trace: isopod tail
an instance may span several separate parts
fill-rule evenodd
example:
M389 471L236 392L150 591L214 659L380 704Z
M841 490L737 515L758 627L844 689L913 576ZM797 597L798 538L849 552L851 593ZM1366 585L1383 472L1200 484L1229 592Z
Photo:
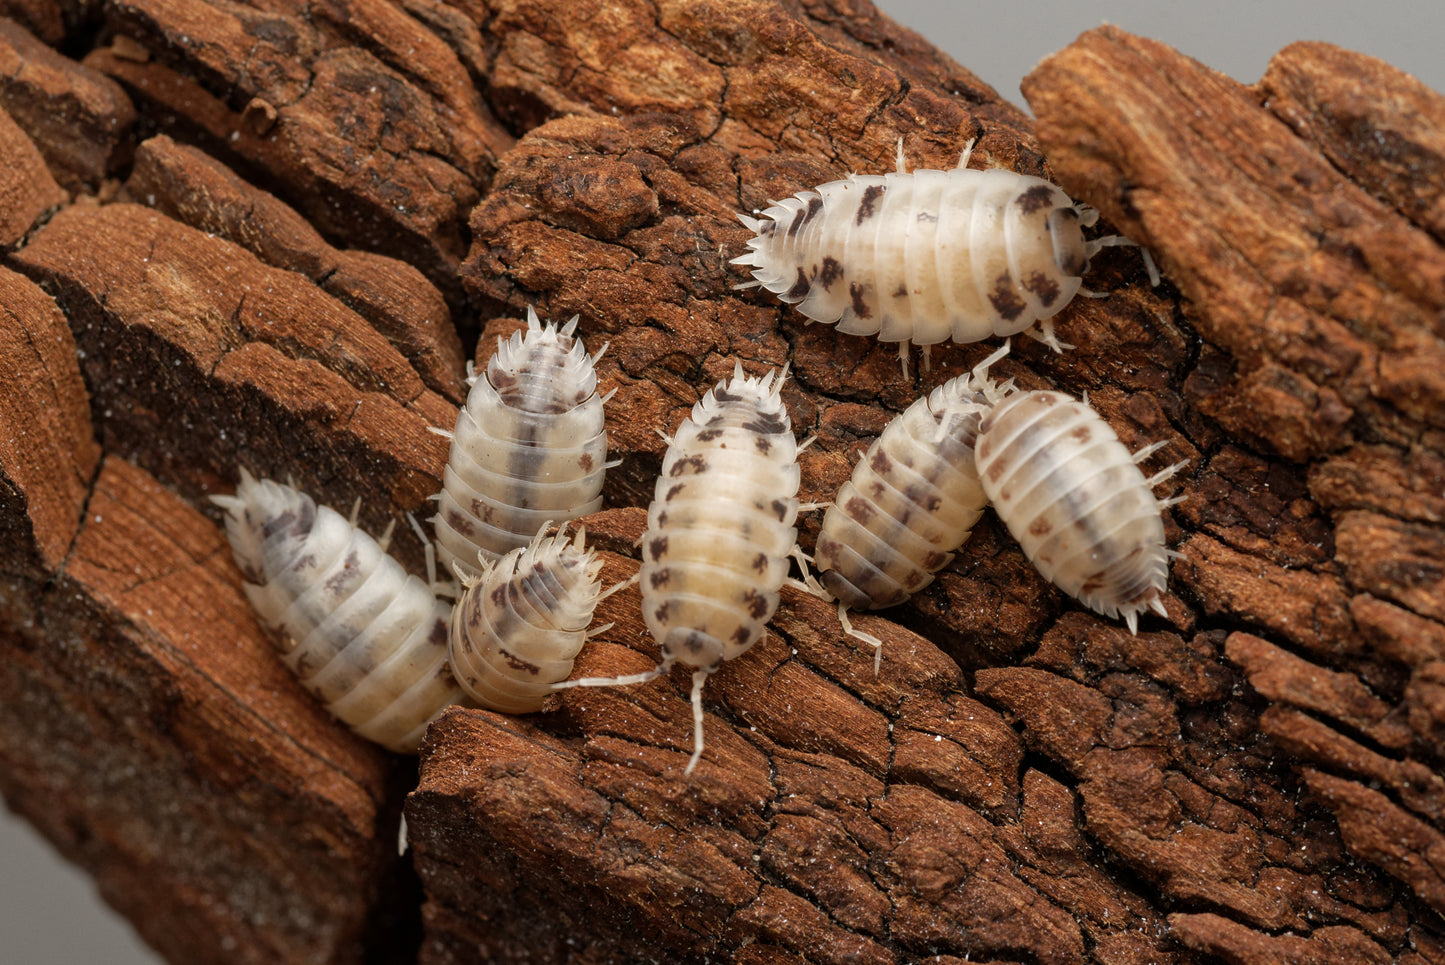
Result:
M704 721L701 696L707 680L712 672L710 667L695 671L693 675L690 699L693 717L694 739L694 750L684 771L684 776L690 776L701 757L704 750Z

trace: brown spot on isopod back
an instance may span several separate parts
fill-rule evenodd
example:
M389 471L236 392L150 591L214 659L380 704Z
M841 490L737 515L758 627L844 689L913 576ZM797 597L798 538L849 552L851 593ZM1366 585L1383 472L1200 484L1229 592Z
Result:
M759 435L754 438L754 446L761 454L767 454L772 449L772 444L765 436Z
M685 457L676 461L669 472L669 476L673 478L683 475L695 475L705 472L708 467L707 460L701 456L695 455Z
M1001 318L1007 321L1015 321L1028 307L1015 289L1013 279L1009 272L1005 271L995 278L994 288L989 295L990 303Z
M670 582L671 574L669 568L664 567L656 570L650 575L650 585L655 589L663 587Z
M661 624L665 626L667 622L670 609L669 601L664 601L654 609L654 618Z
M1062 292L1056 281L1045 272L1035 271L1030 273L1024 283L1024 287L1038 297L1041 305L1046 308L1052 306Z
M753 559L751 566L754 571L760 573L765 573L769 565L769 558L767 554L759 552Z
M854 314L860 319L867 319L871 317L872 313L866 299L866 290L856 283L849 283L849 290Z
M787 301L793 302L800 300L806 296L811 286L808 276L804 269L799 267L797 279L793 285L782 297ZM731 401L716 397L721 401Z
M491 591L490 598L493 604L499 608L505 606L507 598L507 584L500 584Z
M891 459L880 445L871 455L869 464L872 469L880 475L886 475L891 471L893 467Z
M733 632L732 637L733 642L739 645L745 644L749 638L750 632L748 628L744 626L740 626Z
M997 482L1002 476L1006 470L1005 464L1000 460L989 465L986 471L987 476L991 482ZM1011 495L1006 493L1001 495L1002 499L1007 500Z
M591 472L594 465L594 457L589 453L584 453L578 459L578 467L584 472Z
M817 277L824 290L830 290L833 284L843 277L844 270L839 261L830 256L825 256L822 260L822 266Z
M1030 215L1040 210L1054 206L1054 189L1051 185L1037 184L1020 193L1016 199L1016 203L1024 215Z
M918 484L911 484L904 488L904 496L918 506L931 513L937 510L941 504L941 498L936 489Z
M937 223L939 220L939 216L933 213L925 211L919 211L916 217L916 221L920 223Z
M664 501L670 501L674 498L686 488L686 483L678 483L669 488L667 492L664 496Z
M860 523L866 523L875 515L876 511L873 505L867 500L859 496L854 496L847 501L843 508L846 515Z
M786 518L788 507L788 501L783 499L777 499L772 501L770 508L780 522Z
M769 602L766 597L755 589L749 589L744 596L744 603L750 616L757 621L766 616L769 608Z
M1071 438L1080 443L1086 443L1092 438L1093 434L1089 425L1086 424L1075 427L1069 434Z
M823 209L822 197L816 196L810 198L807 207L798 210L791 223L787 233L787 237L793 237Z
M723 435L723 430L714 428L709 428L699 432L696 437L698 441L709 442L714 440Z
M937 551L930 551L924 555L919 562L922 569L930 573L940 568L948 559L948 554Z
M349 583L360 575L357 570L360 557L354 548L348 554L341 569L325 582L325 589L332 594L337 593Z
M511 669L528 675L535 676L540 672L540 667L509 652L503 650L498 651L499 655Z
M878 202L883 195L886 189L884 185L871 185L865 189L859 204L855 220L855 225L861 225L875 214Z
M785 431L785 427L781 417L778 413L760 412L747 422L742 424L741 428L760 434L776 434Z
M902 298L907 297L909 293L906 284L900 283L898 287L892 292L892 297L897 298Z
M665 536L660 536L652 539L647 546L652 559L654 561L663 557L667 550L668 546L668 538Z
M1052 531L1052 524L1045 516L1040 516L1033 521L1028 528L1029 533L1036 536L1044 536Z

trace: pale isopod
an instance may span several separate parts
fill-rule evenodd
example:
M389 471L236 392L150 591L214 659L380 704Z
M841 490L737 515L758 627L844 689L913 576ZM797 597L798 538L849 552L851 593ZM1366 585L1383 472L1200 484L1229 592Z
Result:
M497 561L483 565L481 576L463 581L467 588L451 614L450 647L453 670L459 683L480 706L504 713L525 713L539 710L553 683L569 676L576 655L586 640L596 604L602 595L597 576L602 564L584 545L584 531L578 530L575 540L563 531L549 538L544 527L527 547L514 549Z
M471 375L468 400L458 415L434 524L441 563L474 578L478 573L478 556L494 561L512 549L527 546L544 522L563 522L600 509L606 454L603 398L596 393L595 356L588 356L575 332L576 316L564 326L542 325L529 306L526 330L499 344L483 375Z
M896 171L882 175L850 175L774 203L757 219L739 216L755 236L748 241L750 251L731 262L752 268L753 280L735 287L765 287L811 320L837 326L839 331L897 342L906 369L909 342L926 347L950 339L962 343L1023 332L1039 322L1042 340L1060 351L1051 319L1078 294L1090 258L1105 245L1131 243L1117 236L1085 241L1081 229L1096 222L1096 210L1073 202L1060 188L1042 179L1002 169L966 169L973 143L967 145L955 170L906 170L900 139Z
M1133 633L1137 631L1137 614L1147 609L1166 615L1161 598L1167 584L1168 559L1161 511L1183 497L1160 501L1151 489L1188 463L1179 462L1146 479L1136 464L1167 443L1158 442L1131 455L1110 426L1088 405L1057 391L1019 392L1000 401L981 421L975 451L979 476L996 512L1043 576L1102 616L1123 618Z
M398 752L415 753L428 722L463 696L450 671L447 654L448 604L437 600L425 582L409 574L371 537L337 513L294 488L269 480L256 480L243 470L236 495L211 497L226 513L226 531L237 563L247 581L243 588L265 627L273 633L282 659L307 689L358 734Z
M694 721L694 751L684 772L690 774L704 751L701 693L707 678L722 662L739 656L760 640L776 607L796 538L797 492L799 484L798 449L780 393L787 368L759 378L745 376L738 362L734 376L704 395L677 431L665 455L642 542L641 592L644 621L661 647L662 661L652 671L614 678L585 678L556 685L562 687L642 683L667 673L676 662L694 668L691 696Z
M846 609L879 609L897 605L930 583L968 538L988 501L975 465L973 446L981 417L1008 391L987 380L987 369L1009 352L1007 344L975 367L972 373L948 381L914 403L888 424L864 455L827 510L816 544L814 562L823 588L839 603L839 619L848 632L881 648L877 639L852 629Z

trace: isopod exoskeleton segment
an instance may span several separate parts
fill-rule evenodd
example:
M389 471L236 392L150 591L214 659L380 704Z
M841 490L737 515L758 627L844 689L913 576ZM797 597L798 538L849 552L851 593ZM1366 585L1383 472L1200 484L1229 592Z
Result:
M1039 178L1001 169L966 169L973 143L964 149L958 167L948 171L924 169L906 173L900 140L896 171L881 175L850 175L774 203L757 219L739 216L755 236L747 242L750 251L731 263L752 268L753 280L736 288L763 286L811 320L837 326L839 331L898 342L905 369L909 342L926 347L950 339L962 343L1023 332L1039 322L1042 339L1059 351L1051 319L1079 292L1090 257L1102 246L1128 242L1116 237L1085 241L1081 230L1098 220L1095 209L1074 203L1060 188Z
M574 540L563 531L548 537L541 529L528 546L512 550L498 560L483 565L481 575L464 581L466 588L451 616L450 647L453 671L459 683L480 706L504 713L525 713L538 710L554 684L570 675L575 656L586 641L596 605L601 596L598 576L602 563L584 545L584 532L579 529Z
M256 480L244 471L235 495L211 497L226 513L226 530L237 563L246 579L243 589L267 629L272 632L282 659L307 689L358 734L398 752L415 753L428 722L462 695L449 669L447 650L448 604L437 600L425 582L409 574L370 536L337 513L294 488L269 480Z
M599 509L606 463L604 399L596 393L595 356L588 356L575 335L576 316L564 326L541 325L533 309L527 308L527 330L499 343L483 375L471 375L468 400L458 414L434 524L441 563L470 577L478 574L478 555L493 561L512 549L527 546L543 524L551 520L560 523Z
M1009 352L1007 344L966 374L940 385L891 421L862 457L825 514L815 548L814 563L821 584L839 604L839 617L847 631L880 647L875 638L853 631L846 609L879 609L897 605L930 583L969 537L988 500L975 466L973 446L981 417L1009 390L987 380L987 369Z
M739 363L732 378L704 395L678 429L666 451L642 542L641 592L644 622L661 646L662 660L652 671L615 678L586 678L557 685L561 687L641 683L664 674L677 662L694 669L691 696L694 720L694 751L684 772L690 774L703 752L701 692L707 678L724 661L740 656L760 639L777 605L796 539L797 491L800 479L796 443L780 393L787 369L758 378L745 376Z
M997 513L1041 575L1093 610L1108 617L1122 617L1134 633L1138 614L1147 609L1165 615L1161 598L1167 583L1169 559L1161 513L1183 497L1160 501L1151 488L1187 464L1181 461L1146 480L1136 464L1165 444L1156 442L1132 456L1111 427L1087 404L1053 391L1020 392L1003 399L981 420L975 450L979 477Z

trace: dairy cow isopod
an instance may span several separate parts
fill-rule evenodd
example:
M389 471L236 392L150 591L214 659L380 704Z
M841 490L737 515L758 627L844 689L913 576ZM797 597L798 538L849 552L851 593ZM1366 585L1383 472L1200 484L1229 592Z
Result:
M1181 461L1146 479L1136 464L1166 444L1159 441L1131 455L1110 426L1088 405L1057 391L1032 391L1013 394L995 405L981 420L974 452L981 482L998 515L1043 576L1099 614L1122 619L1136 632L1138 614L1147 609L1165 615L1162 598L1167 582L1170 553L1166 548L1161 511L1184 497L1158 500L1151 488L1188 464Z
M738 362L734 376L705 394L679 428L666 451L642 542L641 591L644 622L661 647L661 661L653 671L613 678L585 678L558 684L557 688L641 683L657 678L677 663L693 668L691 699L694 719L694 750L684 773L690 774L704 750L701 692L707 679L724 661L738 657L760 640L776 608L796 539L797 491L799 484L798 449L780 393L787 369L758 377L745 376Z
M774 203L757 218L739 216L755 236L747 242L750 250L731 263L752 268L753 279L736 288L763 286L812 320L835 326L846 334L875 335L884 342L897 342L906 369L909 343L926 347L949 339L962 343L1023 332L1038 324L1041 339L1059 351L1051 320L1079 291L1090 259L1102 246L1131 243L1117 236L1085 241L1081 230L1097 221L1097 211L1072 201L1060 188L1042 179L1002 169L967 169L972 141L955 169L906 171L900 139L896 171L881 175L850 175Z

